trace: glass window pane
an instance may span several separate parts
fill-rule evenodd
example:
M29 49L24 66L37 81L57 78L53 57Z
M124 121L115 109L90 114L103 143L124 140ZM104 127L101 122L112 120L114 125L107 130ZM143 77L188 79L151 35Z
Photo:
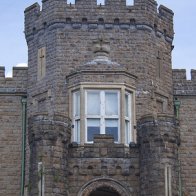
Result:
M118 93L116 92L106 92L105 95L105 111L106 115L118 115Z
M128 120L125 120L125 140L126 144L129 144L130 140L130 124Z
M80 114L80 92L76 92L74 95L74 116L79 116Z
M118 141L118 120L114 119L109 119L105 120L105 133L108 134L113 135L114 139L114 141Z
M80 120L76 120L75 123L75 128L74 126L75 134L75 140L76 142L80 142Z
M93 141L94 135L96 134L100 134L100 119L88 119L87 122L87 141Z
M129 117L129 102L128 104L129 100L129 95L127 94L125 94L125 116Z
M100 113L100 92L87 92L87 114L90 115L99 115Z

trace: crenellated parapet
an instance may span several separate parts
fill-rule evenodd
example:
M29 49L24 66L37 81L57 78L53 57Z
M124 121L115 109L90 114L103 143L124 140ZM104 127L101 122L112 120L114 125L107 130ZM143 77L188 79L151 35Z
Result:
M46 185L50 184L50 186L45 186L44 191L50 195L52 195L57 190L61 190L66 196L66 187L67 179L66 181L67 167L67 150L66 146L69 139L70 133L69 119L65 116L57 114L53 115L55 116L50 117L44 114L37 115L31 116L28 120L28 131L30 154L30 162L29 169L30 167L29 185L32 189L29 189L30 195L41 195L43 189L36 185L40 183L40 178ZM42 165L42 170L40 170L40 165Z
M139 182L139 166L138 157L139 155L138 148L136 145L128 147L127 145L125 148L124 144L119 144L115 143L112 135L97 134L94 138L94 143L81 145L72 142L69 146L69 158L68 163L69 171L68 176L69 182L69 186L72 190L73 195L76 195L78 191L78 187L75 187L75 184L78 184L82 187L85 183L89 183L89 179L94 179L98 180L101 179L105 180L109 178L115 180L120 184L126 182L124 181L128 181L131 183L125 183L123 187L132 192L127 195L138 195L138 191L137 187ZM128 194L122 194L124 196Z
M28 68L26 67L14 67L13 70L13 77L5 77L5 67L0 67L0 93L3 94L18 94L16 93L22 94L26 94L27 86L27 74Z
M184 69L174 69L173 72L173 83L174 91L174 95L192 95L196 95L196 70L192 69L191 72L191 80L187 80L186 75L186 70Z
M62 28L78 28L98 29L96 28L104 29L102 28L109 29L115 28L126 29L131 29L153 31L158 36L165 37L167 41L172 42L174 33L173 30L173 12L169 9L161 5L157 11L157 2L153 0L135 0L133 6L127 5L125 0L117 0L113 1L109 0L106 0L104 5L98 5L96 0L91 1L89 0L85 0L75 1L75 4L68 4L66 0L42 0L42 10L40 10L40 5L36 3L29 7L25 11L25 32L27 41L31 39L32 36L38 32L47 28L51 30L57 27Z

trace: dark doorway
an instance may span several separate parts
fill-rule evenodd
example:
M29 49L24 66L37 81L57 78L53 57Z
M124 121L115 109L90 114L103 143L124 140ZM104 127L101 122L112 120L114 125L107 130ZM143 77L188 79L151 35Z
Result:
M90 196L120 196L117 192L112 189L111 189L107 187L101 187L99 188L98 188L89 195Z

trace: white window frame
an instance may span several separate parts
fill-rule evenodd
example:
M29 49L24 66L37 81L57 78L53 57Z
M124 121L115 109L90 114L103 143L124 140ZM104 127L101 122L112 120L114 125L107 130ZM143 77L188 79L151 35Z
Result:
M80 91L75 91L73 94L73 127L74 125L73 139L74 141L80 143L80 135L81 125L80 127L81 121L81 114L80 110L82 109L80 109L81 103L81 98ZM76 99L77 94L79 97L79 109L78 113L79 112L77 116L76 112L76 108L75 105L77 100ZM79 121L79 127L78 125L77 121L78 123Z
M134 127L135 123L136 123L135 116L135 92L131 86L129 86L122 84L107 85L107 84L103 85L92 83L91 84L87 83L80 83L82 84L76 86L72 86L70 89L70 94L73 96L70 96L70 105L72 106L69 111L70 113L70 118L72 118L73 125L72 134L72 138L71 140L80 144L89 143L94 143L92 142L88 142L87 139L87 121L88 117L91 119L91 116L86 115L87 113L87 98L86 93L89 91L93 91L118 92L118 139L117 143L124 143L127 147L131 141L136 143L136 131ZM75 116L75 110L74 106L75 100L74 101L76 92L80 94L80 114L79 116ZM128 95L128 110L129 116L126 116L125 111L126 113L125 104L125 95ZM125 122L129 122L129 134L126 134L126 129ZM116 119L116 116L104 116L105 119ZM76 130L77 127L76 122L78 119L80 123L80 128ZM104 134L105 132L104 128L100 129L100 134ZM95 115L92 119L98 117L98 120L100 117ZM102 127L105 127L104 122L101 123L103 123Z
M133 141L133 132L132 128L133 130L132 119L133 121L132 114L132 106L133 102L132 99L132 95L129 91L125 91L124 99L125 99L124 103L124 107L126 107L126 96L128 96L128 106L127 104L128 110L127 108L128 112L128 115L126 115L126 108L124 114L124 120L125 132L124 136L125 134L125 144L127 144L127 145L131 142ZM126 122L128 122L128 130L129 134L127 133L126 126Z
M114 142L116 142L119 143L120 139L120 101L120 90L100 89L88 89L86 90L85 91L85 142L88 143L93 143L93 141L88 141L87 126L87 120L90 119L100 119L100 134L106 134L105 130L106 128L106 120L109 119L113 119L118 121L118 140ZM100 98L100 114L98 115L88 115L87 112L87 93L89 92L99 92ZM112 92L117 93L118 107L118 114L116 115L106 115L105 112L106 108L105 103L105 99L106 101L105 94L108 92Z

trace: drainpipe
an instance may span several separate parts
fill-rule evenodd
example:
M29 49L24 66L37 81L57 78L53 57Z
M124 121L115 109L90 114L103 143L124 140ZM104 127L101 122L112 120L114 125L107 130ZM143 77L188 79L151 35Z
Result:
M180 157L179 148L177 152L178 154L178 169L179 167L178 171L179 183L179 196L182 196L182 183L181 168L181 164ZM179 99L178 101L178 98L175 98L174 102L175 112L176 118L179 119L179 111L181 103ZM178 149L180 145L180 141L178 147ZM179 135L179 140L180 138L180 133Z
M181 163L179 159L179 196L182 196L182 183L181 170Z
M177 119L179 119L179 113L180 105L181 105L180 101L176 98L174 101L175 113Z
M24 192L25 180L25 167L26 149L25 151L26 147L26 109L27 101L26 97L22 97L21 101L22 107L22 155L21 172L21 189L20 193L22 193L19 195L24 196Z

